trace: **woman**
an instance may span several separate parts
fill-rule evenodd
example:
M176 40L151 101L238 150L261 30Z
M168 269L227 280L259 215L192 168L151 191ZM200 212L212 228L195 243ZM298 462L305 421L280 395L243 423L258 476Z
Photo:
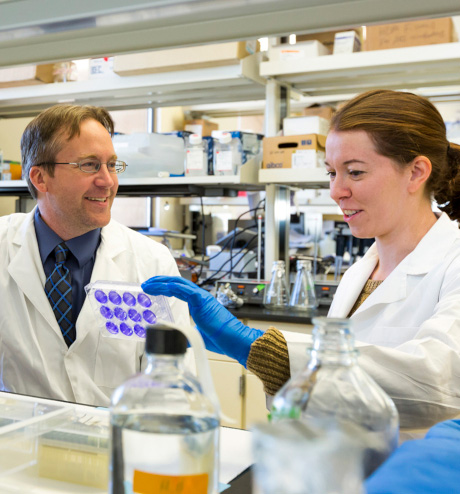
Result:
M379 90L362 94L347 103L334 115L326 144L326 168L330 178L330 194L341 208L353 235L359 238L376 238L366 255L346 272L339 286L328 315L332 317L351 317L360 352L359 363L393 399L399 411L401 429L424 429L439 421L460 415L460 232L454 220L460 219L460 147L448 142L442 116L428 100L410 93ZM267 394L274 394L287 379L306 363L305 343L287 344L282 334L274 328L264 332L246 327L215 301L213 297L183 279L156 277L142 285L147 294L175 296L188 302L192 316L210 348L235 358L263 380ZM431 206L432 199L436 200L443 213L433 213Z

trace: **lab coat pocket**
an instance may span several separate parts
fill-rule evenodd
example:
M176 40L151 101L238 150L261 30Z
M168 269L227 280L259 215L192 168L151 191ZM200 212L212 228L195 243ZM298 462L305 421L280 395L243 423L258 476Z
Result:
M376 326L369 336L367 342L376 345L392 348L394 348L408 341L412 340L420 329L418 326L410 327L412 326L401 326L397 327L393 326Z
M138 353L139 344L133 341L104 337L100 336L97 349L94 380L97 386L106 392L114 389L120 385L130 377L140 370L140 359Z

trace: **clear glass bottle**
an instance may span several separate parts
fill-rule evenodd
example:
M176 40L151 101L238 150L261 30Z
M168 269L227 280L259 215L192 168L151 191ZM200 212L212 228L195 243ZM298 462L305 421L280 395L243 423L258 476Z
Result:
M291 295L289 306L296 310L300 310L304 311L313 309L317 307L317 302L314 282L312 274L312 265L310 261L306 260L297 260L296 267L297 265L297 271L293 289Z
M242 162L242 152L240 140L232 137L231 133L224 131L214 144L213 161L214 175L236 175Z
M350 328L351 320L320 317L312 319L314 324L313 337L308 363L304 370L289 380L274 397L272 405L271 416L273 420L292 419L299 419L312 426L352 431L354 436L361 444L364 450L364 472L367 477L388 457L398 444L399 432L399 423L397 410L392 400L368 374L358 365L354 339Z
M162 485L169 483L170 493L182 486L184 492L193 492L197 494L216 494L218 490L218 443L219 425L218 412L210 399L205 395L197 378L184 369L184 356L188 341L181 332L158 324L147 327L146 346L147 366L145 370L131 378L115 390L112 397L110 413L111 419L111 443L110 494L123 494L138 492L141 486L148 486L149 492L161 492Z
M197 134L192 134L186 139L185 148L185 176L208 176L208 152L207 148L208 144L207 141L202 139L201 135Z
M264 288L264 306L269 309L275 310L286 309L289 299L289 288L287 282L285 268L285 262L280 260L273 263L270 283Z

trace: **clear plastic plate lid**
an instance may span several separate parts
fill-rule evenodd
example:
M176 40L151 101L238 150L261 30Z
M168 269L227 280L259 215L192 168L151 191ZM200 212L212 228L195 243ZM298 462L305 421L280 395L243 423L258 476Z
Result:
M168 322L174 322L167 299L163 296L151 296L142 291L140 284L108 281L97 281L87 285L85 289L91 305L99 322L100 333L104 336L125 339L145 339L146 332L145 328L147 324L155 324L159 321Z

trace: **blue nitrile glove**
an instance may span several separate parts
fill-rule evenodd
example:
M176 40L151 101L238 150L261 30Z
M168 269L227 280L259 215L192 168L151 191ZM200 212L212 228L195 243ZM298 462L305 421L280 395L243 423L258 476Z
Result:
M210 294L193 283L180 277L170 276L156 276L142 284L142 289L150 295L161 295L176 297L188 303L190 313L202 336L207 349L234 358L245 367L252 343L265 332L250 328L246 326L235 317Z

